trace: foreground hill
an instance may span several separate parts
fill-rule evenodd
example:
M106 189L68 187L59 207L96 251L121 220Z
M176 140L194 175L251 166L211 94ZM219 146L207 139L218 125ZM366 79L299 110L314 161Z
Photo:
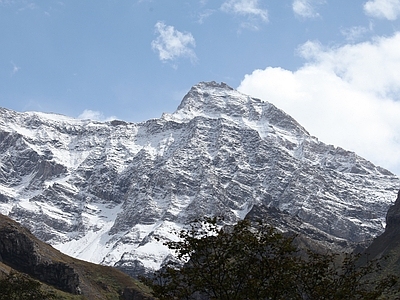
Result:
M39 240L26 229L6 216L0 215L0 278L15 271L21 272L30 275L33 279L41 281L44 284L50 286L57 295L57 299L64 298L73 298L75 294L77 299L135 299L139 300L152 299L147 288L122 272L110 267L97 265L75 259L63 254L49 245Z
M0 212L27 226L35 236L74 257L120 268L133 276L150 269L158 269L171 254L162 242L177 238L170 232L180 229L193 219L202 216L223 215L227 223L233 223L260 207L275 208L293 217L302 233L309 232L332 243L357 243L374 237L383 232L386 212L392 203L400 184L396 176L353 153L324 143L312 136L291 117L270 103L244 95L222 83L209 82L196 84L184 98L176 111L142 123L127 123L122 121L102 122L72 119L64 116L34 112L20 113L0 108ZM281 230L287 229L282 222Z
M391 272L396 274L400 277L400 190L394 204L389 208L386 219L387 223L384 233L377 237L372 243L364 252L369 255L369 258L373 258L378 259L386 257L387 258L383 264L386 272Z

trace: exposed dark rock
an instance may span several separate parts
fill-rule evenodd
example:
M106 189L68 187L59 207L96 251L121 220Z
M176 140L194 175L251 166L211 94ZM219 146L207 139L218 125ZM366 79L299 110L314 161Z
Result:
M150 274L149 270L145 268L145 267L141 261L137 260L127 260L121 259L116 265L115 263L115 267L124 272L135 278L137 278L141 276L145 276Z
M109 123L113 126L118 126L122 125L124 126L128 124L127 122L120 120L114 120Z
M148 296L144 296L143 294L136 290L132 288L125 288L122 293L121 298L121 300L154 300L154 297Z
M74 294L80 294L79 281L79 275L70 267L64 263L58 262L54 262L50 259L40 252L40 248L31 233L25 229L15 225L11 222L3 221L0 226L0 254L2 262L21 272L28 274L37 279L45 283L52 285L61 290Z

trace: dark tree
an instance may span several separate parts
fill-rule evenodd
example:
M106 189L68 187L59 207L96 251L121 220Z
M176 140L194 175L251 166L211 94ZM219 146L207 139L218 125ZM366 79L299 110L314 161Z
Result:
M262 223L252 224L248 220L240 221L236 226L222 227L217 225L218 220L214 218L193 223L190 230L179 232L180 241L166 243L170 249L174 249L180 262L177 264L172 262L156 273L154 278L143 280L153 288L154 295L161 299L217 299L224 300L297 299L301 300L310 299L377 299L390 289L395 283L396 279L390 276L379 280L374 277L378 270L376 262L370 262L364 266L357 266L358 256L345 255L340 260L338 255L329 254L323 255L310 252L306 255L300 255L293 243L295 236L279 233L273 228Z
M379 261L375 260L366 261L365 257L363 257L364 263L360 263L361 254L356 255L347 253L339 254L323 254L313 253L309 251L307 259L300 261L301 266L301 270L299 274L297 284L299 291L300 299L329 299L333 300L348 299L370 300L377 299L398 299L393 296L398 291L395 287L398 281L397 277L390 275L382 275Z

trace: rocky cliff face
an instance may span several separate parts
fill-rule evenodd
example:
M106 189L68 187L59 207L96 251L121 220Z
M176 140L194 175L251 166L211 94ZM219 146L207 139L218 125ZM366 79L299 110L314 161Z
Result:
M46 256L45 253L41 253L39 244L35 240L31 233L12 222L2 217L0 219L0 261L19 271L26 273L43 282L54 286L64 291L74 294L80 294L79 281L79 275L70 267L64 263L58 262L53 262L50 257Z
M302 221L303 226L349 243L370 239L383 231L386 213L400 184L396 176L351 152L321 142L312 136L292 118L271 104L242 94L224 84L212 83L199 83L191 89L174 114L164 114L161 118L135 124L117 121L103 123L87 120L77 120L57 115L29 112L23 114L0 108L0 211L28 226L36 236L75 257L103 264L117 266L133 274L149 269L157 269L170 254L163 241L176 238L172 231L180 229L191 220L200 216L223 215L227 221L232 223L244 217L255 205L276 208Z

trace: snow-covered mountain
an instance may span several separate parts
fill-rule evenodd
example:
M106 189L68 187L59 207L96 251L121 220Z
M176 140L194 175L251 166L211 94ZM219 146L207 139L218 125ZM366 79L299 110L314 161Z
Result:
M97 263L116 266L134 274L145 268L158 269L169 253L163 241L177 238L173 233L198 216L224 215L227 222L234 222L243 217L255 206L275 207L301 220L305 226L337 239L352 242L359 242L373 237L383 232L386 213L400 186L399 180L396 176L349 151L325 144L313 137L291 117L270 103L244 95L222 83L200 83L192 88L174 113L140 123L129 123L121 121L101 122L74 119L59 115L34 112L20 113L0 108L0 211L27 226L38 237L71 256Z

